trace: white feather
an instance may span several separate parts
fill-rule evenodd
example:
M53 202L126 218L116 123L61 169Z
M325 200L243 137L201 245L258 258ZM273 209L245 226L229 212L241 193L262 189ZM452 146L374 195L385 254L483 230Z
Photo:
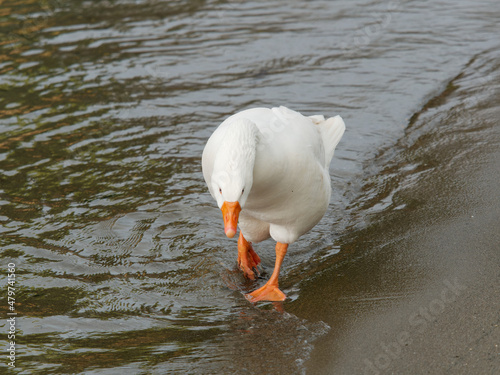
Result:
M334 151L344 132L345 126L341 116L326 119L320 115L307 117L285 107L271 108L256 108L243 111L228 118L217 128L208 141L203 153L202 162L203 174L211 194L221 207L224 200L229 202L238 200L242 208L239 220L239 226L245 238L251 242L258 242L270 237L279 242L290 244L317 224L327 210L331 193L329 167Z

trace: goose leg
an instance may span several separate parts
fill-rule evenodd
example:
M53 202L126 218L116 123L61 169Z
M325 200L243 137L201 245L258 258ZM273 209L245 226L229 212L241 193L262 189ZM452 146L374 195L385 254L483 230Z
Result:
M260 264L260 258L253 249L251 243L246 240L240 230L238 242L238 263L239 267L247 278L254 280L255 276L254 269L256 270L257 265Z
M267 301L281 301L285 300L286 296L279 288L278 283L280 268L287 251L288 245L283 243L277 242L276 247L276 256L275 267L273 273L267 283L262 287L253 292L246 295L246 297L250 302Z

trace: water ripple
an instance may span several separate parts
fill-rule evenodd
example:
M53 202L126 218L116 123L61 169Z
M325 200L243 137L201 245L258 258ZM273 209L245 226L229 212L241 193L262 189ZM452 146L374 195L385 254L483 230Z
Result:
M275 372L305 373L313 342L330 329L323 323L275 311L275 305L252 306L242 296L263 281L249 282L236 270L236 241L224 239L220 213L207 192L199 161L206 140L225 116L251 106L286 105L308 114L343 115L348 127L332 166L333 199L325 220L295 244L283 265L282 283L291 299L276 310L298 307L303 283L353 250L343 242L346 234L365 227L373 214L401 209L416 203L401 190L424 179L439 163L421 156L425 147L442 147L436 133L481 138L488 124L446 128L435 123L434 110L449 101L450 118L462 118L483 93L470 91L477 81L487 77L482 88L494 92L496 57L481 52L495 49L499 8L491 2L391 2L392 5L378 1L3 1L0 26L0 233L1 259L15 262L19 269L18 310L21 316L22 340L19 341L19 361L31 373L233 373L243 368L249 373ZM273 246L270 241L255 246L263 260L263 277L267 277L274 263ZM5 297L0 296L0 309L6 309ZM457 108L455 94L464 105Z

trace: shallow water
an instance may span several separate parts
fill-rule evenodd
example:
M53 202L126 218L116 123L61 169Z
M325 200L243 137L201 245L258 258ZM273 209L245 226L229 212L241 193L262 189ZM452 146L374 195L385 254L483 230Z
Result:
M402 187L418 183L424 174L448 159L420 160L418 150L440 147L439 131L478 134L459 145L463 151L486 140L480 124L462 120L460 129L453 126L465 113L473 119L480 97L496 91L500 5L495 1L371 1L299 2L269 1L231 2L203 1L25 1L2 1L0 12L0 240L3 264L14 262L17 267L16 297L18 317L17 366L18 373L160 373L306 373L315 341L332 328L304 305L317 274L340 261L365 255L351 245L380 213L403 209L416 202L397 194ZM263 280L247 282L236 269L236 241L224 237L220 212L206 190L199 161L206 140L219 123L230 114L248 107L286 105L307 114L342 115L348 127L330 167L334 191L327 217L291 247L282 269L281 285L289 298L283 305L262 304L253 307L242 296L269 277L274 261L272 241L256 245L264 266ZM424 121L436 111L445 112L455 108L443 122ZM8 310L5 292L0 299L0 309Z

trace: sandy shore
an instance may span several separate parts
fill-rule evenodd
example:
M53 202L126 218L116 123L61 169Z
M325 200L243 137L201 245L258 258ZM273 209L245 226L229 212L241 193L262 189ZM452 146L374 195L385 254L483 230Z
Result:
M490 129L484 134L482 144L469 152L457 152L458 143L454 140L427 151L424 157L438 159L448 151L456 154L450 161L431 170L416 184L400 191L400 199L413 203L398 211L374 217L366 229L344 240L342 247L344 256L303 287L303 293L293 307L295 313L311 320L320 319L332 326L330 332L317 341L307 366L307 374L500 374L500 153L499 108L480 109L478 115L490 124Z

